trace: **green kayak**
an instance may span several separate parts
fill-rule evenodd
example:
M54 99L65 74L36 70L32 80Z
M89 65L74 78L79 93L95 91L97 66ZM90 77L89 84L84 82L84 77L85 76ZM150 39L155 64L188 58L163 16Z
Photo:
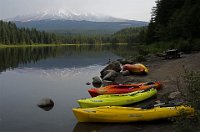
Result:
M157 90L154 88L149 88L151 89L137 91L125 94L117 94L101 95L91 98L81 99L77 101L79 103L80 107L85 108L93 107L104 106L117 106L126 105L142 101L151 97L157 94Z

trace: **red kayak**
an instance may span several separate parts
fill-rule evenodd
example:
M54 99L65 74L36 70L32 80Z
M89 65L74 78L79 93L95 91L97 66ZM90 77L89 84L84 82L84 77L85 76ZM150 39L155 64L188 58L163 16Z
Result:
M120 94L127 93L140 90L143 90L154 87L155 88L158 90L161 88L161 83L159 82L141 82L143 83L133 84L127 84L115 85L111 85L99 88L92 88L88 90L88 91L92 97L95 97L99 95L108 94Z

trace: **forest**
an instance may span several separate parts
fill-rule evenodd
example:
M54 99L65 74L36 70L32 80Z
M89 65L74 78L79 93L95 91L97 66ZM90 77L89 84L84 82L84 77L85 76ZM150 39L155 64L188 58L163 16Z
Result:
M200 51L200 34L198 33L200 30L200 1L198 0L157 0L156 5L153 9L151 19L147 29L144 33L146 35L143 35L146 45L152 45L153 42L155 47L177 48L182 51L189 53L195 51ZM191 71L194 69L185 69L184 81L186 85L186 91L189 92L182 91L183 96L186 101L190 105L195 108L196 112L194 118L190 118L186 117L176 119L175 126L176 126L175 131L180 132L185 132L183 131L191 132L195 132L200 131L199 126L200 119L199 104L199 83L200 85L199 76L199 71ZM178 88L178 82L177 85Z
M200 22L199 15L200 17L200 1L198 0L159 0L157 1L156 2L156 7L153 8L151 20L148 27L147 38L147 42L149 43L157 41L166 41L178 39L183 39L192 41L192 39L199 38L200 36L199 32L200 28L199 24Z
M56 35L52 33L52 34L44 32L37 31L36 29L21 28L17 28L15 24L16 23L0 21L0 43L5 44L13 44L11 45L20 44L26 44L41 43L45 43L47 44L52 43L56 43L57 39L57 37Z
M137 27L133 27L121 30L117 32L112 35L95 35L73 34L67 34L65 35L45 32L43 31L39 31L34 28L31 29L27 28L19 28L14 24L16 23L0 21L0 44L13 45L20 44L18 45L25 44L23 45L40 44L93 44L112 43L132 43L139 42L138 38L137 37L142 29L144 28Z
M39 31L35 29L21 28L17 28L15 24L11 22L0 21L0 44L14 45L17 44L29 44L27 45L36 44L92 44L113 43L111 44L120 43L126 43L131 44L140 43L144 45L148 45L152 44L156 47L178 48L184 51L188 49L193 50L200 50L200 38L199 40L200 34L198 33L200 30L199 22L200 23L200 0L156 0L156 6L152 10L151 15L151 19L147 27L132 27L121 30L111 35L95 35L73 34L62 34L48 33L43 31Z
M166 43L172 47L172 48L177 46L177 48L179 48L183 50L188 48L192 50L200 50L200 46L199 41L200 34L198 33L200 30L200 25L199 27L200 19L200 1L198 0L157 0L156 2L156 6L152 9L151 18L150 22L144 36L143 40L145 40L145 43L148 44L160 42L169 42L171 43Z

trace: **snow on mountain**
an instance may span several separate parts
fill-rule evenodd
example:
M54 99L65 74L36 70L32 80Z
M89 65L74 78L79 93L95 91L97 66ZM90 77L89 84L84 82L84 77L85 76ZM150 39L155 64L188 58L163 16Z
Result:
M57 9L59 10L48 10L41 12L40 12L33 14L25 15L21 16L17 16L13 18L5 19L8 21L17 21L26 22L31 21L48 20L72 20L81 21L85 20L85 21L102 22L125 22L129 20L117 18L110 16L98 14L92 13L78 13L71 10Z

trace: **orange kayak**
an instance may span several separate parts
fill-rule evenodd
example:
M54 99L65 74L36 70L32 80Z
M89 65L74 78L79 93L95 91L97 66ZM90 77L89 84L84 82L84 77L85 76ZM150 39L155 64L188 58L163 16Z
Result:
M141 82L143 83L134 84L130 84L114 85L109 85L104 87L98 88L92 88L88 90L88 91L92 97L95 97L99 95L108 94L120 94L132 92L140 90L143 90L154 87L155 88L158 90L161 88L161 83L159 82Z
M130 71L131 73L142 74L147 74L148 72L148 71L147 67L142 64L138 63L136 64L125 64L123 67L124 72L126 70Z

